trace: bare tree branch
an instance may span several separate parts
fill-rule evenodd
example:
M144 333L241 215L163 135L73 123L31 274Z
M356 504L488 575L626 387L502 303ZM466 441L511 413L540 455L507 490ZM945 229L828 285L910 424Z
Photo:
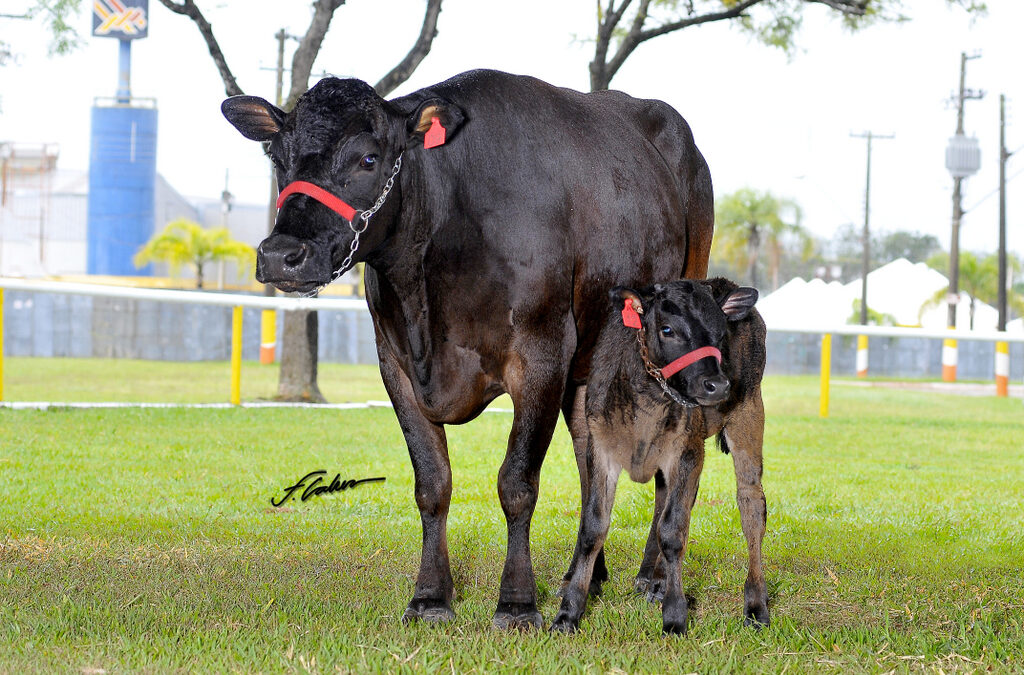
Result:
M624 13L633 0L624 0L617 10L614 6L614 0L608 0L607 9L602 12L601 5L601 0L597 0L598 20L598 28L595 51L595 57L590 66L592 90L606 89L614 73L611 76L607 75L607 53L613 37L615 28L621 20Z
M188 16L197 26L206 43L212 57L224 83L226 92L228 96L244 94L228 66L225 58L213 33L212 27L192 0L184 0L179 4L171 0L159 0L166 8L178 14Z
M407 80L430 51L433 39L438 35L437 26L438 18L441 11L442 0L428 0L421 31L415 43L404 59L379 81L374 87L380 97L385 97L401 84Z
M324 38L329 29L334 13L347 0L317 0L313 3L314 13L309 28L300 41L293 55L289 93L285 101L284 109L289 110L294 106L300 96L308 89L310 76L315 59L319 52Z
M590 64L592 90L606 89L615 75L637 47L645 41L686 28L706 23L733 19L742 16L749 8L769 0L741 0L731 7L720 11L703 14L695 14L692 2L688 4L688 17L645 30L643 26L647 19L650 0L641 2L630 28L621 41L612 58L608 59L608 50L616 27L621 20L625 9L630 4L630 0L625 0L618 10L614 9L614 0L610 0L605 15L599 24L594 60ZM802 0L808 3L823 4L847 16L864 16L870 0Z

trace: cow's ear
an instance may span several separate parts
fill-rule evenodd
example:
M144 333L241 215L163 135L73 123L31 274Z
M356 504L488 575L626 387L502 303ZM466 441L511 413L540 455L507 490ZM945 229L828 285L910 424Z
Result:
M437 123L443 129L443 133L436 130L430 134L432 138L436 138L439 133L442 138L442 142L433 144L440 145L449 141L465 120L464 112L456 105L439 97L431 97L421 102L409 117L407 122L408 134L410 141L421 141L434 124L433 119L437 117Z
M644 301L640 292L630 288L622 286L617 286L609 291L609 297L614 308L618 310L623 310L627 299L631 299L633 308L637 313L642 315L645 310L644 305Z
M754 306L758 298L758 291L751 287L739 287L727 295L719 301L722 309L729 321L739 321L746 317Z
M251 140L258 141L270 141L280 130L286 115L283 111L259 97L239 95L227 99L222 103L221 110L225 117L242 135Z

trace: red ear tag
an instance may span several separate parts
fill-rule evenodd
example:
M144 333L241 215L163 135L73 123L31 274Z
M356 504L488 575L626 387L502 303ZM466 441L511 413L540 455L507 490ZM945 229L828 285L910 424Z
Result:
M636 329L640 329L642 324L638 312L633 307L633 302L632 298L627 298L622 313L623 324L627 327Z
M446 131L440 122L439 117L435 116L431 118L431 126L426 132L424 138L424 148L428 149L439 146L444 144L446 139Z

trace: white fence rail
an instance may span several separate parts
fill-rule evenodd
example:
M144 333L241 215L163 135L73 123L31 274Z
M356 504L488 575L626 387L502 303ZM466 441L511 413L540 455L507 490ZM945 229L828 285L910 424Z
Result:
M107 285L30 280L0 277L0 401L3 401L3 289L22 291L67 294L166 302L225 306L234 308L232 331L232 384L231 403L240 404L241 322L241 307L251 307L269 310L332 310L367 311L366 300L350 298L301 298L139 288ZM1010 333L993 331L940 330L894 327L846 325L836 326L802 326L768 325L770 332L814 334L822 334L821 375L822 382L821 415L827 417L832 335L984 341L999 343L1024 343L1024 333Z

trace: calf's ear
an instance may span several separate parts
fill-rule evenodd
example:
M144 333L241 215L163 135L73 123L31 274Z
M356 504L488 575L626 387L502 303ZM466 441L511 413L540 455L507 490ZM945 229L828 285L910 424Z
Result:
M415 141L423 141L425 135L434 125L433 119L437 117L439 126L444 129L441 142L431 141L436 145L440 145L449 141L465 120L464 112L457 105L438 97L431 97L420 102L416 109L407 119L407 129L410 142ZM437 133L436 127L432 137Z
M262 98L251 96L240 95L228 98L222 104L221 108L222 112L229 122L246 138L256 141L269 141L279 132L285 118L285 113Z
M609 298L614 308L618 310L622 310L627 299L631 299L633 309L639 314L643 314L645 310L640 292L630 288L622 286L617 286L609 291Z
M746 317L755 304L758 298L758 291L751 287L739 287L721 299L719 303L728 320L731 321L738 321Z

